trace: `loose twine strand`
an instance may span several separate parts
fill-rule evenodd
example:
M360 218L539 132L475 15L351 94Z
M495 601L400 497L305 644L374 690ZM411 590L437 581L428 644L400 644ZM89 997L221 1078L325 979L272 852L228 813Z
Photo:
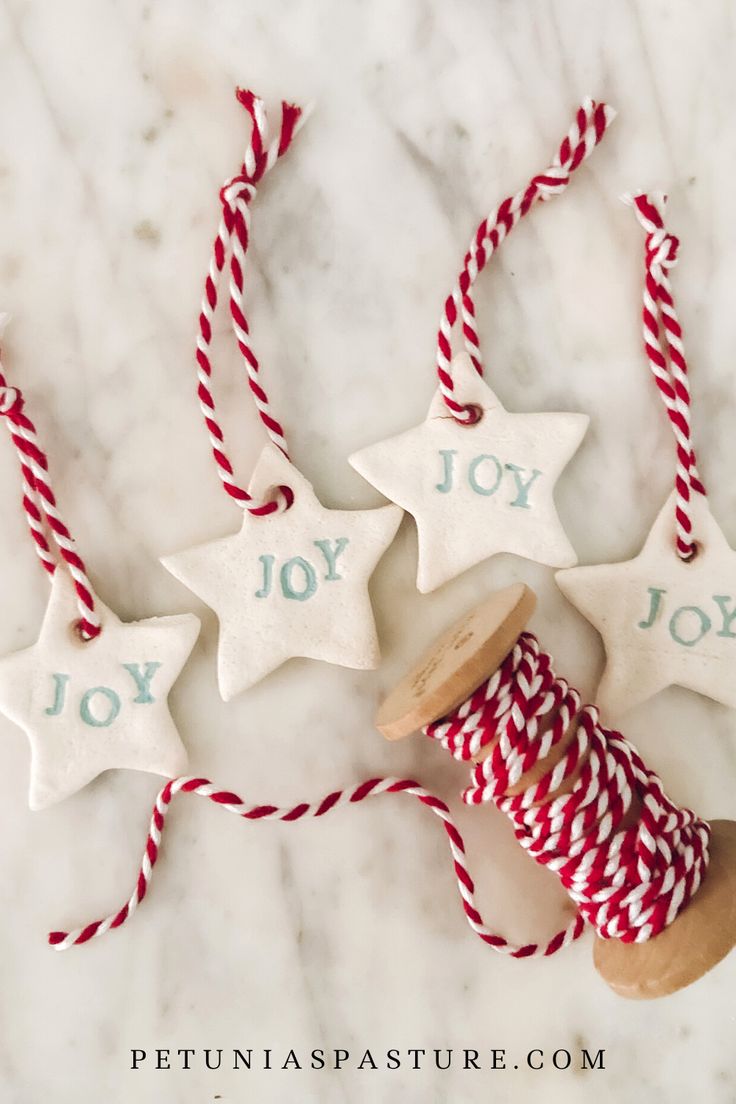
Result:
M661 191L624 196L622 201L633 207L637 220L645 231L645 273L642 314L644 346L651 370L667 412L676 441L675 510L676 546L678 556L684 561L690 561L698 551L693 532L691 492L702 495L707 494L699 475L692 440L691 417L691 394L681 326L676 311L669 274L678 261L680 239L665 230L664 219L667 197Z
M491 801L511 819L517 840L534 859L556 873L577 909L568 925L545 943L514 944L487 926L476 905L474 881L468 868L464 841L446 803L412 779L374 778L346 790L333 791L317 803L300 803L288 808L271 805L248 805L234 792L221 790L205 778L183 777L167 782L156 797L143 856L133 893L118 911L75 930L49 932L48 943L58 951L83 944L125 924L145 898L160 851L166 817L173 799L178 793L198 794L244 820L276 820L292 823L390 792L411 795L439 818L446 833L460 897L468 924L481 940L499 952L518 958L551 955L580 936L588 923L603 937L642 943L671 923L697 890L708 865L709 826L689 810L678 808L665 794L660 781L620 733L601 727L596 707L582 706L579 694L553 672L551 656L541 650L535 636L525 632L496 673L453 713L424 730L455 758L466 762L485 751L488 757L473 766L463 801L472 805ZM559 761L532 784L519 789L519 784L573 729L577 726Z
M57 550L73 581L80 615L78 630L83 639L90 641L101 633L101 625L95 607L95 595L84 564L68 528L61 517L49 479L47 458L39 443L36 428L24 409L24 398L20 390L9 385L0 361L0 412L15 448L20 466L22 483L22 502L34 546L42 565L49 575L53 576L58 564L57 557L48 539L49 532ZM0 315L0 338L8 320L7 315Z
M546 202L566 189L576 169L588 158L605 134L616 113L611 107L587 98L579 108L572 126L562 142L549 168L533 177L524 189L506 199L479 224L472 239L455 286L445 302L437 337L436 364L440 390L447 407L458 422L469 424L476 420L476 413L456 398L451 366L453 330L460 318L464 345L478 373L483 375L483 369L472 289L476 279L506 237L537 202Z
M238 88L235 96L249 114L252 126L249 143L239 172L225 183L219 192L223 215L214 242L200 310L196 353L199 403L209 436L213 457L224 489L239 506L257 516L267 515L293 503L293 491L285 486L280 487L281 501L276 497L264 503L255 503L246 490L235 482L233 468L225 450L224 434L219 423L212 388L211 348L214 316L217 309L220 279L229 259L229 306L232 327L246 372L249 386L260 418L269 437L288 458L287 446L283 427L273 414L268 396L260 378L260 365L252 346L244 301L244 280L245 262L250 236L250 208L261 179L285 153L310 112L283 101L281 105L281 118L278 133L271 141L265 103L249 91Z

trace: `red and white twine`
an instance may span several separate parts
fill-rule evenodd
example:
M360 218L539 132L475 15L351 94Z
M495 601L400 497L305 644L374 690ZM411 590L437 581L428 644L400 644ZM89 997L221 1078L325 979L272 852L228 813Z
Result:
M84 943L126 923L146 895L159 854L165 819L175 794L195 794L246 820L294 821L317 816L386 793L408 793L440 818L447 836L463 909L472 931L495 950L519 958L552 954L580 936L588 923L603 937L639 943L656 935L671 923L697 890L707 868L710 828L689 810L678 808L666 795L659 780L620 733L602 727L595 706L582 706L579 694L553 672L551 657L541 650L535 637L525 632L496 673L450 716L429 726L426 732L456 758L467 762L486 751L487 757L472 767L470 784L463 796L468 805L491 801L512 820L517 840L534 859L555 872L577 907L570 923L544 943L514 944L487 927L475 903L475 885L467 865L464 841L446 803L411 779L372 779L346 790L335 791L316 803L301 803L289 808L266 805L249 806L235 793L218 789L208 779L183 777L167 782L156 798L143 858L133 893L117 912L72 931L51 931L48 943L59 951ZM516 793L517 783L548 756L574 725L578 727L560 761L533 784Z
M699 476L692 441L691 418L691 395L681 327L677 315L668 271L677 263L680 242L677 237L667 232L663 223L667 198L663 193L653 192L624 197L624 201L633 207L637 218L646 233L645 256L645 275L642 313L644 345L651 370L668 414L675 438L677 459L675 483L676 495L675 515L677 552L682 560L690 560L696 552L692 520L691 493L705 495L705 488Z
M282 101L279 131L271 140L264 102L248 90L236 89L236 97L248 112L252 123L250 139L239 173L226 181L220 191L222 216L214 243L200 311L196 355L198 370L198 398L209 436L216 467L225 490L239 505L255 515L267 515L279 509L279 502L254 503L247 491L235 482L233 468L225 450L224 435L218 421L212 385L211 343L221 275L229 259L229 305L232 326L258 413L270 439L288 456L283 427L272 412L269 400L260 378L260 365L252 346L244 302L244 271L250 233L250 207L262 178L288 149L309 112ZM281 487L287 506L294 499L289 488Z
M30 532L39 558L45 570L52 577L58 565L57 558L48 539L49 532L65 567L72 577L80 616L78 628L83 639L91 640L101 632L100 622L95 609L95 596L82 559L76 549L75 543L59 512L55 497L49 481L47 458L39 443L35 426L24 410L24 398L20 390L9 385L0 362L0 415L4 420L19 460L22 483L22 502ZM8 317L0 316L0 337Z
M545 945L524 949L527 954L547 954L579 934L575 924L589 922L601 937L630 942L645 942L672 922L698 888L707 867L710 827L689 810L678 808L665 794L660 779L645 765L632 745L618 732L602 726L596 706L583 705L579 693L554 673L551 659L531 633L524 633L498 671L449 717L428 727L427 732L456 758L467 762L484 753L485 757L473 766L463 801L475 805L492 800L512 821L518 842L537 861L555 872L578 908L576 920ZM545 759L574 727L574 737L553 767L532 784L518 791L519 781Z
M504 239L537 201L542 202L562 193L567 187L575 171L589 156L601 140L615 116L615 111L607 105L587 98L577 111L574 122L559 148L550 167L533 177L524 189L502 201L500 205L480 223L472 239L456 284L445 303L437 337L436 367L440 390L447 406L457 421L471 425L477 414L456 399L451 367L453 333L459 317L462 322L462 334L465 347L479 375L483 372L472 290L475 281Z

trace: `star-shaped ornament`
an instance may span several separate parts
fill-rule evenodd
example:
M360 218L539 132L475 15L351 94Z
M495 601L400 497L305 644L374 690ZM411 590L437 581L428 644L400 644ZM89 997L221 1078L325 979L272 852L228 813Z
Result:
M192 614L152 618L125 624L97 598L95 604L103 631L92 641L83 641L74 629L79 616L72 582L61 567L53 576L51 595L37 644L0 659L0 711L27 733L31 748L29 807L35 810L45 808L75 793L102 772L112 768L136 769L170 777L183 773L188 757L168 709L167 695L192 650L199 631L199 620Z
M582 441L589 419L584 413L507 413L500 401L476 371L467 353L454 357L453 376L458 401L478 407L483 414L474 425L462 425L452 417L438 389L425 421L415 428L359 451L348 459L352 466L383 494L415 517L418 534L418 563L417 586L422 593L430 592L465 570L501 551L560 568L577 563L576 555L561 526L553 500L554 483Z
M561 590L601 633L608 659L596 699L604 715L619 715L672 684L693 690L736 709L736 556L711 513L705 496L694 493L692 501L693 533L698 546L695 557L686 563L677 555L675 539L675 496L674 491L657 517L640 554L627 562L577 567L555 575Z
M222 698L228 701L292 657L307 657L357 669L371 669L378 665L380 655L367 580L396 534L403 513L396 505L361 511L328 510L318 501L310 484L275 446L267 445L260 455L248 491L255 501L265 501L279 485L288 485L295 494L291 508L265 516L254 516L245 511L240 532L161 559L164 566L217 614L220 624L218 655L218 682Z

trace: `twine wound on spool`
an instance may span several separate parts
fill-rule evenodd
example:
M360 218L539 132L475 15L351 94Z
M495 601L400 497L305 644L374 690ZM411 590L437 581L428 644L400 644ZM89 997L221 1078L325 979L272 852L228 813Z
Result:
M642 943L667 927L696 892L707 867L710 827L688 809L679 809L664 793L661 782L620 733L602 726L596 706L583 705L579 694L554 673L551 659L531 633L523 633L501 666L451 716L424 729L458 760L469 761L483 756L474 766L462 800L474 806L491 800L512 821L517 841L536 861L555 872L579 910L574 922L545 945L524 947L525 954L548 954L579 934L578 917L590 923L601 937Z

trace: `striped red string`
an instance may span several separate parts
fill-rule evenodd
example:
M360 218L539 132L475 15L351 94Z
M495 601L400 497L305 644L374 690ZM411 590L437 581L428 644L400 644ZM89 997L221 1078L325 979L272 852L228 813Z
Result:
M517 839L534 859L556 872L577 909L569 924L544 943L513 944L486 925L475 902L475 884L468 868L464 841L446 803L411 779L371 779L349 789L331 792L320 801L285 808L270 804L249 806L235 793L219 789L206 779L183 777L166 783L157 796L137 880L131 896L116 912L75 930L50 932L49 944L59 951L90 941L127 922L146 895L159 854L167 812L176 793L202 796L242 819L292 822L322 815L384 793L403 793L413 797L439 817L447 837L459 894L468 924L483 942L500 952L519 958L553 954L580 936L588 922L604 938L643 942L671 923L697 890L708 865L709 826L687 809L680 809L666 796L657 775L648 770L632 746L619 733L602 727L595 706L582 706L579 694L554 674L551 660L531 634L523 634L498 671L450 716L429 726L426 731L456 758L467 761L486 750L488 756L474 767L463 799L471 805L492 800L512 821ZM538 782L516 793L519 781L556 747L575 723L577 735L558 761Z
M526 187L513 196L505 198L494 211L481 221L472 239L455 286L446 300L437 336L436 367L441 392L447 406L457 421L470 425L477 419L477 412L461 404L455 397L451 365L452 355L452 336L459 317L462 322L462 334L465 347L478 373L482 375L483 371L472 291L475 281L502 242L523 216L529 212L536 202L544 202L566 190L575 171L591 154L603 137L616 112L607 105L587 98L577 111L574 122L561 144L550 167L532 178Z
M250 207L262 178L286 152L307 116L307 111L282 101L280 123L277 135L270 141L265 103L248 90L236 89L236 97L249 114L251 121L250 139L240 171L223 185L220 191L222 216L214 243L199 316L199 332L196 349L199 403L208 432L213 456L224 489L241 507L258 516L269 514L293 502L293 493L289 487L279 487L283 498L281 503L276 499L263 503L254 503L246 490L235 482L233 468L225 450L224 434L218 420L212 385L211 343L221 275L229 261L229 306L232 326L245 369L249 386L260 418L270 439L288 456L283 427L273 414L267 393L261 381L260 365L252 346L244 302L244 277L246 256L250 235Z
M660 780L619 732L602 726L596 706L583 705L580 694L554 673L552 660L531 633L524 633L497 672L449 717L428 727L427 732L458 760L471 761L483 753L484 758L472 767L471 781L462 798L471 805L491 801L512 820L517 841L539 863L554 871L577 906L578 914L604 938L615 938L625 942L643 942L659 933L672 922L698 889L708 864L709 825L687 809L679 809L665 794ZM562 753L538 781L526 786L522 780L558 746ZM568 940L568 928L544 946L533 945L528 954L549 953L549 947ZM572 731L575 736L565 749L562 741Z
M691 428L691 394L681 326L676 311L668 272L678 262L679 238L665 231L664 218L667 197L663 193L653 192L624 197L624 201L633 207L638 221L645 231L645 273L642 314L644 346L651 370L669 418L676 442L675 511L676 545L678 555L685 561L692 559L697 550L692 521L691 492L705 496L706 491L698 473Z
M4 420L17 454L21 472L22 486L22 502L30 532L39 558L45 570L52 576L57 568L57 559L47 537L50 534L61 558L72 578L80 614L78 629L84 640L91 640L100 634L101 626L95 608L95 596L82 559L68 528L61 517L49 479L47 458L39 443L36 428L25 410L23 396L20 390L9 385L0 362L0 415ZM0 336L7 320L5 315L0 320Z

